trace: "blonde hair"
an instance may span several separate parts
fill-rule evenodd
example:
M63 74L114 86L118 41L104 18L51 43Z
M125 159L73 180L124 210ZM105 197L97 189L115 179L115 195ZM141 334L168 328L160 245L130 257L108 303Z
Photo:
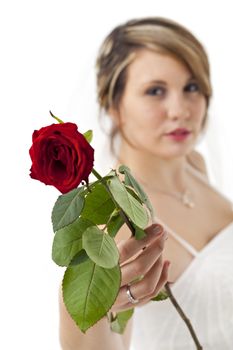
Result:
M98 101L101 109L107 112L110 107L117 108L124 91L127 77L127 66L133 61L136 51L142 49L147 49L170 55L174 57L185 64L198 82L201 92L205 96L206 102L208 107L212 92L210 77L210 70L208 58L205 50L203 46L195 36L191 32L181 25L171 20L157 17L138 19L129 21L122 25L116 27L106 38L100 48L98 57L96 62L97 76L97 85ZM118 130L113 127L111 134L112 141ZM206 123L207 116L205 116L203 123L203 129Z

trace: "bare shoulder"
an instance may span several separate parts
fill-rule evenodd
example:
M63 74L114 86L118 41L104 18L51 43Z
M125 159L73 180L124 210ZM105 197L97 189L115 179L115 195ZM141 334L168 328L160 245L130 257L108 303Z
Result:
M203 156L202 155L202 154L195 150L192 151L192 152L188 154L186 158L189 164L208 178L208 174L206 164Z

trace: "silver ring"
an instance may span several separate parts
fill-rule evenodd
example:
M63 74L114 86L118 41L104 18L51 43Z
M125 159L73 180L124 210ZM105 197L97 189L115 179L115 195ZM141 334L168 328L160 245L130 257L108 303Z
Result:
M126 287L126 292L128 299L130 303L135 304L139 302L139 300L134 298L130 290L130 286L128 284Z

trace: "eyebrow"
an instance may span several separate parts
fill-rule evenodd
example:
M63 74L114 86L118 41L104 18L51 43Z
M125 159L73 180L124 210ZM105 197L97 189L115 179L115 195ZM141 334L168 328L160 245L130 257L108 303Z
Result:
M143 85L146 85L157 84L162 85L167 85L167 83L165 81L161 80L152 80L147 82ZM193 75L188 78L186 83L192 81L192 80L196 80L196 79Z

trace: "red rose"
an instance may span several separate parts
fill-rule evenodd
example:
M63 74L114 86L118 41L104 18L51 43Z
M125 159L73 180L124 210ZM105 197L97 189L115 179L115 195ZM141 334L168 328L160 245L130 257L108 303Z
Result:
M63 193L66 193L78 186L82 180L88 181L88 177L93 167L94 157L94 150L87 141L83 135L79 132L76 124L66 122L68 123L53 124L34 131L32 138L33 143L29 151L32 163L30 176L34 179L41 181L47 185L51 185L55 187Z

